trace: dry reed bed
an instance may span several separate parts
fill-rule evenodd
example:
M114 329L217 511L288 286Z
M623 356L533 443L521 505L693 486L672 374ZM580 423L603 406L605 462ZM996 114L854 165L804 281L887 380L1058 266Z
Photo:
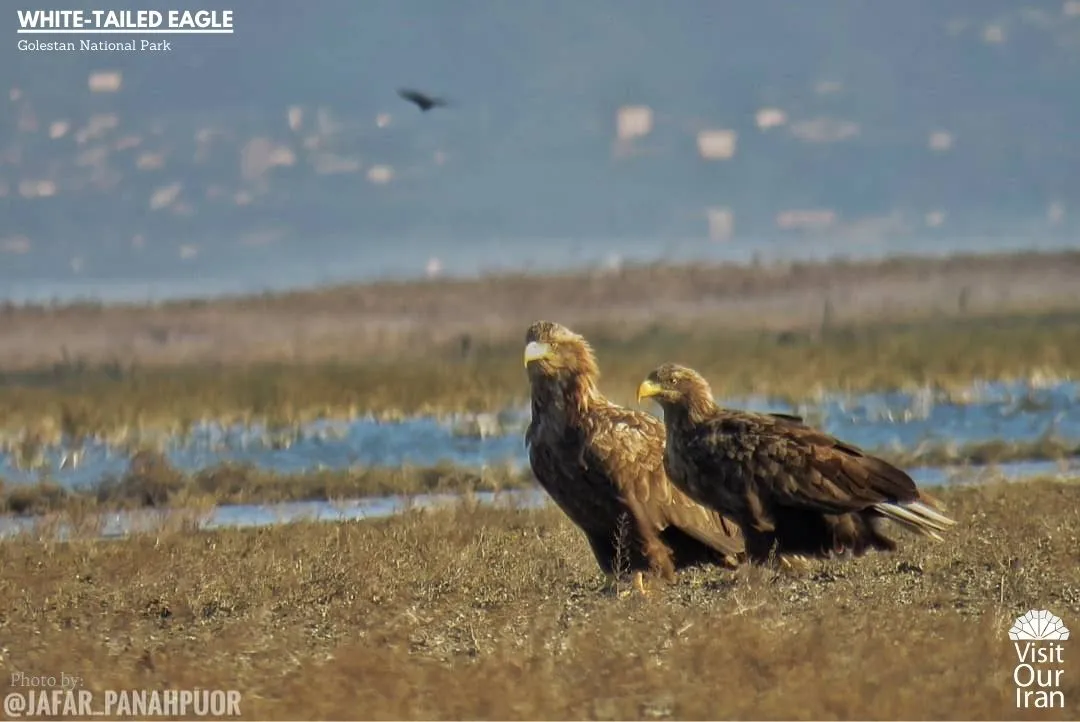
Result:
M943 495L960 525L947 545L907 539L901 552L845 563L827 563L802 573L695 571L647 599L605 597L584 541L556 510L502 511L465 506L455 511L416 513L381 522L311 524L207 533L168 531L120 541L22 539L0 544L0 636L5 669L40 674L77 674L92 688L225 687L241 691L243 716L253 719L461 719L793 718L936 719L1074 718L1080 695L1080 674L1066 670L1064 692L1070 708L1039 715L1015 711L1011 675L1017 659L1006 633L1012 618L1032 608L1052 610L1075 628L1080 617L1080 485L1045 482L945 490Z
M0 427L47 441L65 433L72 437L99 432L125 437L144 427L185 429L203 418L236 421L268 420L279 428L320 416L352 416L369 412L389 419L414 414L498 410L526 398L527 386L521 366L521 339L473 348L466 356L454 352L319 364L181 365L170 368L60 364L50 369L0 374ZM867 391L936 385L945 388L967 386L974 379L1070 376L1080 371L1080 312L838 327L818 334L729 331L705 325L690 330L655 326L629 335L615 333L605 324L580 328L595 344L604 378L601 386L613 399L628 403L640 379L659 362L676 361L699 368L711 381L717 394L765 393L795 401L812 399L823 390Z
M69 358L101 363L156 365L269 362L310 363L339 359L379 358L391 353L425 353L441 344L496 343L519 338L523 328L538 317L553 318L572 326L603 324L612 332L629 335L653 324L691 326L704 322L729 330L807 331L828 323L870 323L953 315L970 316L1078 308L1074 280L1080 272L1080 253L1073 251L854 262L833 261L742 266L734 264L632 267L613 273L577 273L546 275L503 275L470 280L383 282L243 298L136 306L104 306L92 303L55 307L0 306L7 344L0 348L0 368L31 368Z

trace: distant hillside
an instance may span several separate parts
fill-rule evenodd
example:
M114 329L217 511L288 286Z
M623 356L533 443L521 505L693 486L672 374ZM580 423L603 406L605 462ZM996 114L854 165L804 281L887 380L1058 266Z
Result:
M1071 234L1080 178L1080 94L1080 1L1019 4L1005 0L750 2L610 0L524 0L512 3L423 0L321 0L316 3L264 0L256 8L234 8L238 30L234 36L175 37L169 55L20 52L8 41L0 70L0 196L0 276L48 266L109 262L130 272L211 254L219 265L308 253L332 254L342 243L384 245L400 238L433 237L456 243L535 237L705 236L712 207L715 233L757 238L798 231L800 222L858 238L886 235ZM648 106L653 113L650 133L617 146L616 115L623 106ZM423 114L394 95L406 84L449 96L455 106ZM720 161L702 158L697 133L711 129L734 131L733 155ZM165 7L163 2L110 4L110 8Z

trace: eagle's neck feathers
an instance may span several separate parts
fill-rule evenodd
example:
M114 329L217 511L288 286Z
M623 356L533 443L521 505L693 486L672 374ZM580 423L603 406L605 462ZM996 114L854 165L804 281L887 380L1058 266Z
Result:
M696 424L701 423L712 417L720 410L713 398L711 393L707 390L700 390L691 395L688 400L687 407L688 416L691 422Z
M705 422L719 412L720 408L715 402L710 391L706 389L694 389L692 392L685 394L681 402L668 405L664 408L665 422L673 426L694 426Z
M580 425L592 409L606 401L599 391L594 377L582 373L549 378L546 383L535 385L532 395L532 411L534 418L547 416L561 425Z

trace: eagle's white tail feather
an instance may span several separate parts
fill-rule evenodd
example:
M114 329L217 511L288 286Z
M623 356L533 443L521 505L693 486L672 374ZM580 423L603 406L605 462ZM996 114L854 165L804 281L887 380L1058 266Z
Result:
M923 502L915 501L906 505L908 509L914 511L923 518L938 523L937 529L944 531L946 528L956 525L955 521L939 512Z
M945 531L957 522L934 510L925 504L916 501L905 503L883 503L875 505L874 509L883 515L913 532L941 541L943 540L936 532Z

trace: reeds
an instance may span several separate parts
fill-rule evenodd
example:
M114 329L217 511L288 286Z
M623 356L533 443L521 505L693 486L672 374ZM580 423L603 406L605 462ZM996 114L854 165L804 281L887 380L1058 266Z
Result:
M130 367L119 377L111 370L88 366L67 370L0 374L0 424L9 431L30 429L44 437L62 432L72 437L118 433L126 429L188 427L204 418L228 423L262 420L284 429L315 418L371 414L388 420L422 413L493 412L526 399L527 386L521 366L519 342L516 338L487 346L466 360L438 353L331 363ZM630 403L639 378L661 361L674 360L701 370L721 397L760 392L793 402L812 399L824 390L858 391L968 386L972 380L1048 376L1066 377L1080 373L1080 312L978 319L949 319L909 324L840 327L817 336L759 331L736 332L703 326L689 331L656 326L628 335L611 335L603 324L581 327L596 347L603 376L602 387L614 400Z

